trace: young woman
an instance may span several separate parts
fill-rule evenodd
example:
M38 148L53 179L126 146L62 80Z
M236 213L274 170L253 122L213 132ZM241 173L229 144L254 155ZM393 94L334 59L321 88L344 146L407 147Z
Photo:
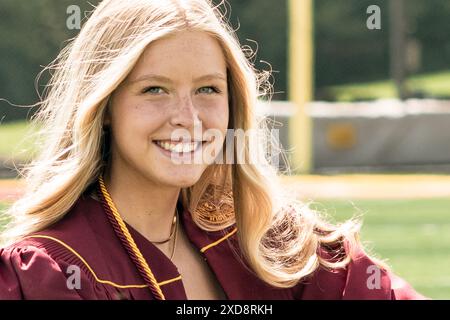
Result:
M407 284L365 254L357 238L357 224L351 221L338 226L329 225L307 206L284 195L286 191L277 183L277 173L267 160L251 161L255 142L229 143L227 132L247 131L258 126L253 115L257 98L265 84L264 75L258 76L217 7L204 0L129 0L105 0L99 5L85 24L77 38L60 54L46 97L36 121L42 126L45 137L41 155L26 172L27 189L25 195L8 210L14 220L3 235L3 247L0 251L0 299L410 299L423 298ZM231 161L216 161L231 152Z

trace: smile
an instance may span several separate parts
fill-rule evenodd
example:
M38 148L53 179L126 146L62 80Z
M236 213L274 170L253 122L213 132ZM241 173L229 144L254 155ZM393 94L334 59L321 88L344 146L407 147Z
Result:
M182 153L189 153L196 150L201 146L202 142L203 141L196 141L185 143L178 141L171 141L155 140L153 142L163 149L171 152Z

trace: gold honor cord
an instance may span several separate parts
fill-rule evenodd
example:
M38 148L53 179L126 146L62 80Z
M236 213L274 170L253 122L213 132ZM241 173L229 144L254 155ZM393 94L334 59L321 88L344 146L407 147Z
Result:
M156 279L149 266L136 244L113 202L111 197L108 192L104 183L102 175L100 175L99 180L99 184L101 192L115 219L120 228L120 229L133 252L136 258L141 267L144 271L150 282L152 287L158 296L156 298L160 300L165 300L165 297Z

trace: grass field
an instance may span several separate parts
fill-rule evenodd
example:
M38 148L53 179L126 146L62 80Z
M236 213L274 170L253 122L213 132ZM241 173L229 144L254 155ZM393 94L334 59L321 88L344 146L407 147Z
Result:
M33 135L36 131L36 129L30 126L28 122L24 121L15 121L17 122L5 123L0 123L0 156L4 158L13 158L17 160L30 160L34 152L36 152L36 139Z
M359 200L355 201L327 200L321 200L315 203L314 208L327 213L330 218L336 221L342 221L355 215L363 215L362 239L369 251L378 257L386 260L395 273L407 280L417 291L433 299L450 299L450 199L422 199L418 200ZM0 212L7 206L0 203Z
M333 97L338 101L368 100L386 98L397 98L397 93L393 81L389 80L385 80L383 81L379 81L363 83L348 84L331 86L324 89L329 95ZM436 72L412 76L407 79L406 84L408 89L412 92L416 92L431 97L450 97L450 70L445 70L447 71Z
M433 299L450 299L450 199L423 199L419 200L360 200L352 202L348 201L320 201L315 207L320 210L325 210L330 217L342 221L354 215L363 214L363 226L361 234L363 241L368 249L378 257L386 260L395 273L407 280L417 291Z
M5 203L0 202L0 232L2 231L4 226L3 225L7 223L7 221L6 217L2 214L7 206Z

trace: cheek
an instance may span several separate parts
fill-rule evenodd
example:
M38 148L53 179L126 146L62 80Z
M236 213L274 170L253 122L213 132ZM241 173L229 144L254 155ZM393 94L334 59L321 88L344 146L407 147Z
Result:
M221 116L219 122L220 120L220 130L225 133L224 134L225 136L226 132L227 128L228 128L229 118L230 115L228 102L226 102L222 107L222 108L220 112Z
M133 145L141 147L143 143L147 143L150 135L155 132L165 123L166 115L163 108L159 108L155 104L150 104L147 102L137 101L133 103L129 102L121 105L116 105L113 114L112 112L111 122L113 133L116 143L128 148Z
M206 115L203 119L203 129L207 131L204 134L204 138L209 139L214 137L214 146L211 146L209 150L217 150L217 152L223 147L226 138L228 125L229 114L228 103L226 102L209 109Z
M210 128L219 129L220 131L224 131L227 129L229 117L229 107L227 101L222 103L218 103L214 108L207 110L203 121L205 122L205 128Z

